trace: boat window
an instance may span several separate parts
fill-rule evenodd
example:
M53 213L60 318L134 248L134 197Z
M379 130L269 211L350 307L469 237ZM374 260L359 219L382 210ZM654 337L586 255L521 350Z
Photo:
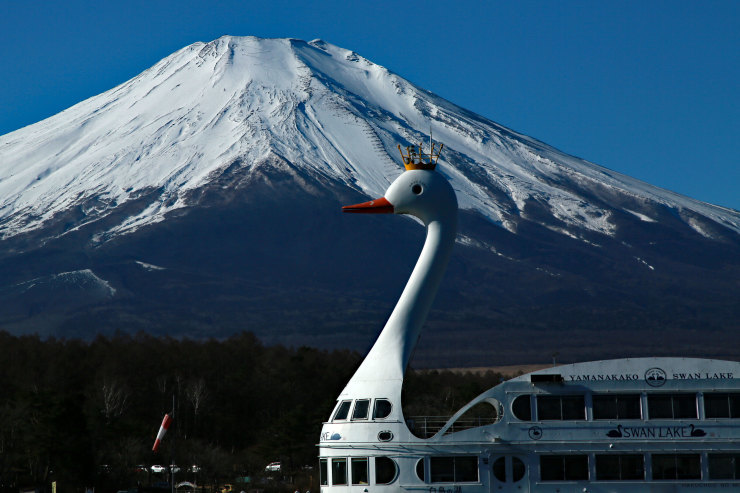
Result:
M392 440L394 436L392 432L389 430L384 430L380 432L379 432L377 437L379 441L383 442L387 442Z
M736 480L740 478L740 454L708 454L708 465L709 479L713 480L724 479Z
M331 458L331 479L332 485L347 485L347 458Z
M524 477L526 471L526 467L523 461L516 457L512 457L512 479L514 483L520 480Z
M595 456L595 471L597 480L644 480L645 476L644 459L643 455L633 454L620 454L598 455Z
M478 482L478 456L468 456L466 457L455 457L455 482Z
M666 418L671 419L673 418L672 399L670 395L648 395L648 401L649 415L651 419Z
M348 416L350 407L352 401L342 401L338 407L333 419L336 420L346 420Z
M327 459L323 458L321 459L320 460L320 484L323 485L328 485L328 478Z
M535 383L562 383L564 380L562 374L530 374L530 382Z
M395 461L387 457L375 457L375 478L376 484L390 484L396 479L397 473L397 467Z
M451 457L430 457L430 479L432 483L449 482L478 482L478 456L453 456Z
M697 419L696 394L648 394L648 411L650 419Z
M356 400L354 408L352 415L352 420L368 419L368 416L370 400L368 399Z
M385 418L390 415L392 408L390 401L383 399L376 399L375 402L373 414L373 419L381 419Z
M585 420L585 399L583 395L569 396L537 395L537 404L538 420Z
M562 419L560 403L560 396L537 396L537 404L538 420L558 420Z
M454 482L454 457L430 457L430 478L432 483L443 482Z
M505 482L506 478L505 457L500 457L495 460L492 466L492 470L495 478L501 482Z
M704 397L705 418L740 418L740 393L706 393Z
M588 480L588 455L542 455L540 458L540 476L542 481L565 481Z
M585 397L581 395L579 396L561 396L562 416L562 420L585 420Z
M652 454L652 475L654 480L698 479L701 479L701 475L700 454Z
M696 399L696 394L686 394L684 395L679 395L673 396L673 414L676 419L694 419L698 418L698 411Z
M453 422L446 431L445 434L450 434L474 428L486 426L499 422L503 415L503 408L498 400L491 398L487 398L468 409Z
M593 394L593 419L641 419L640 402L640 394Z
M512 412L514 416L518 419L522 421L531 421L531 410L530 395L521 395L516 397L512 403Z
M364 457L365 458L351 458L351 479L353 485L368 485L368 458Z
M415 467L417 477L422 481L425 481L425 471L424 458L422 458L417 461L416 468Z

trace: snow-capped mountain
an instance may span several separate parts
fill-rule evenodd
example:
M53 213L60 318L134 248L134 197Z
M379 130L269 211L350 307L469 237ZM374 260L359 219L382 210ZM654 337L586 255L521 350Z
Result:
M226 36L213 42L188 45L122 85L80 103L48 119L0 137L0 256L7 281L4 289L16 307L22 291L36 278L52 281L64 272L80 272L96 292L90 302L99 308L114 299L140 299L141 284L130 279L144 274L188 283L206 271L182 273L192 260L176 260L178 248L214 249L204 229L204 217L218 210L252 221L257 213L263 221L253 231L272 226L300 230L310 218L275 211L295 198L326 204L343 198L379 197L402 170L396 145L428 144L430 134L445 145L438 167L452 182L465 217L458 241L468 258L486 254L518 269L524 264L554 280L577 271L542 258L533 262L524 252L568 249L577 258L598 257L601 267L628 259L631 272L660 277L677 274L676 263L696 269L696 260L677 260L681 251L704 251L718 259L730 259L740 251L740 213L679 195L568 155L450 103L357 54L325 42ZM289 247L270 245L268 233L256 237L242 234L241 240L263 242L263 250ZM20 329L28 315L10 309L10 326ZM302 238L294 234L295 241L316 241L323 224L317 224ZM110 258L127 259L128 278L110 264ZM173 249L162 247L168 236L178 242L186 235L190 241ZM246 277L262 290L266 285L251 269ZM208 218L209 224L230 222L223 214ZM281 279L277 264L263 275ZM736 259L722 276L730 275L739 264ZM239 249L234 238L234 249L223 258L232 258ZM58 252L58 262L49 260L48 251ZM101 270L108 270L113 280L105 280ZM222 230L212 242L224 242ZM257 202L272 204L265 211Z
M634 209L620 209L646 222L658 220L641 211L647 202L669 206L697 232L711 236L696 215L740 233L740 213L683 197L578 159L463 110L350 51L319 41L223 37L211 43L196 43L169 56L134 79L48 119L5 136L0 141L0 232L4 238L39 228L59 214L78 206L83 214L78 225L97 218L153 189L159 190L138 214L128 217L100 233L106 236L122 234L163 219L168 212L189 205L188 194L207 184L235 162L251 168L274 154L290 162L298 174L318 175L377 197L401 171L395 145L429 141L430 126L436 139L446 144L440 167L458 191L462 208L476 211L513 232L530 199L545 204L553 216L564 223L608 235L617 233L611 208L592 201L578 190L600 188L603 193L619 194L633 199Z

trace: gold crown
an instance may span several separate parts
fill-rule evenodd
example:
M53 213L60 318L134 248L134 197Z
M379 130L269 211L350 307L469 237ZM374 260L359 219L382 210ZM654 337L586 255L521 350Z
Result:
M421 142L418 146L407 146L405 155L400 145L398 147L400 153L406 170L434 170L442 150L444 144L439 144L439 148L435 150L436 143L431 142L431 151L428 153L424 153Z

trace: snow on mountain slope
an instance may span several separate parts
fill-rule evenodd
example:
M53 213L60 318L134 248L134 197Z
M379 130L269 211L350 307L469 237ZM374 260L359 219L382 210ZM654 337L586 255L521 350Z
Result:
M55 284L74 289L94 289L101 293L104 297L111 297L115 295L116 291L109 282L99 277L90 269L86 269L78 271L65 272L41 278L33 279L20 284L16 286L21 292L28 292L48 285Z
M301 173L342 184L378 197L401 171L396 146L428 141L431 125L435 139L445 144L439 169L451 179L462 208L471 209L514 232L517 220L529 220L528 203L545 204L550 214L567 225L608 235L616 234L615 209L649 222L658 220L646 209L612 207L584 195L583 190L598 189L600 196L612 194L632 199L635 204L663 205L699 233L710 237L715 233L695 216L699 215L740 234L740 213L669 192L560 152L550 146L507 129L444 100L348 50L320 41L225 36L209 43L196 43L180 50L129 81L43 121L0 137L0 237L4 238L39 229L60 214L76 207L82 215L67 231L103 217L117 207L137 198L152 197L140 213L123 219L106 232L106 238L163 220L168 212L189 205L189 192L204 186L233 164L253 169L272 156L281 157Z

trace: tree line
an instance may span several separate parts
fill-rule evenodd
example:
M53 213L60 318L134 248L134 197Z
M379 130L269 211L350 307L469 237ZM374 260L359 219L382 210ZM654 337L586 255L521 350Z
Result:
M168 478L151 474L151 464L177 464L181 469L177 481L185 479L204 485L217 485L249 477L252 482L265 475L265 466L272 461L282 461L281 480L261 489L287 490L317 488L317 444L322 424L332 411L336 398L361 361L359 353L345 350L327 351L304 347L264 346L252 333L242 333L223 340L195 340L154 337L143 333L134 336L122 334L86 341L78 340L42 339L37 336L14 336L0 331L0 491L16 492L26 487L48 492L53 480L59 493L93 487L100 492L149 487ZM477 394L501 381L498 374L481 375L410 371L404 390L404 410L411 414L450 415ZM157 454L151 448L164 414L174 412L174 420Z

